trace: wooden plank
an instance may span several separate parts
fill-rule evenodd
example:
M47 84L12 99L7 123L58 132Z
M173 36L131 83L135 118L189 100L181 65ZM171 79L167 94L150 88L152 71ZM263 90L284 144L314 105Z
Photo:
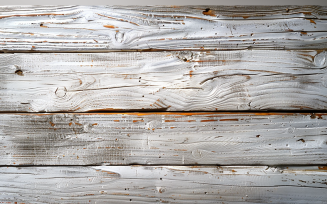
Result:
M182 111L249 110L296 110L327 109L327 77L325 68L327 63L325 51L269 51L257 50L249 51L245 51L175 52L140 52L80 54L73 53L13 54L0 54L0 110L16 112L67 112L139 110Z
M10 202L39 203L106 203L110 202L115 203L241 203L323 203L327 200L326 187L327 168L315 166L311 167L285 167L275 168L251 166L245 167L215 167L205 166L201 167L171 166L116 166L110 167L96 166L94 167L25 167L21 168L5 167L0 167L0 200L4 203Z
M326 49L327 37L327 21L326 7L318 6L184 6L177 7L155 6L30 6L2 6L0 10L0 48L3 52L20 51L47 51L51 52L60 51L101 51L124 50L215 50L238 49Z
M0 121L0 165L128 165L132 164L171 165L192 165L196 164L233 165L318 165L327 163L326 151L327 147L326 131L327 127L327 114L322 114L264 113L104 113L100 114L92 113L84 114L1 114Z

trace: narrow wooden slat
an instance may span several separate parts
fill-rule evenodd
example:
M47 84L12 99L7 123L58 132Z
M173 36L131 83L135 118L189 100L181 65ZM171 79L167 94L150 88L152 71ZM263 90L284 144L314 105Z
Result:
M191 49L198 50L257 49L326 49L327 37L327 8L320 6L187 6L176 7L156 6L61 6L2 6L0 10L0 50L5 51L93 51L128 50L186 50Z
M73 112L96 111L145 110L188 111L245 110L294 110L327 109L327 98L326 51L253 51L169 52L152 52L76 54L59 53L27 54L0 54L0 111L29 112Z
M92 113L86 114L1 114L0 121L0 165L95 165L99 164L108 165L148 164L155 165L192 165L196 164L233 165L315 165L326 164L327 139L326 135L327 127L326 114L320 114L312 115L308 114L278 113L175 113L107 113L100 114Z
M323 203L327 200L326 187L327 168L315 166L311 167L290 167L276 168L249 166L245 167L217 167L153 166L149 167L135 166L118 166L110 167L98 166L96 167L25 167L21 168L9 167L0 167L0 200L4 203L13 202L36 203L152 203L267 203L312 203L317 204Z

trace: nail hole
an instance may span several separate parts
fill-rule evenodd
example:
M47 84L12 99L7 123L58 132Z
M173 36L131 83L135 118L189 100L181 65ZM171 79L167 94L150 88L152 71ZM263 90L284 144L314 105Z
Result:
M17 70L16 69L15 74L22 76L23 76L23 74L22 70Z

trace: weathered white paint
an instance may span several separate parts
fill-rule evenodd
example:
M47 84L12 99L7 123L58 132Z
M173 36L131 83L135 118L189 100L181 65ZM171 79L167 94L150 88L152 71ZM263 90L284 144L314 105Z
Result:
M241 6L237 7L231 6L183 6L179 7L153 6L1 6L0 11L0 49L5 52L10 51L83 51L142 50L158 50L194 49L198 50L255 49L326 49L327 23L326 7L316 6Z
M327 163L327 143L326 132L327 127L326 114L320 114L312 115L308 114L266 113L116 113L88 114L2 114L0 118L0 165L95 165L99 164L108 165L149 164L162 165L192 165L196 164L227 165L317 165Z
M316 51L254 51L168 52L143 52L79 54L48 53L38 54L0 54L0 111L29 112L65 112L141 110L192 111L238 110L296 110L327 109L327 93L326 52Z
M284 167L278 168L261 166L228 167L166 166L114 166L110 167L100 166L90 167L5 167L0 167L0 198L1 202L34 203L222 203L296 203L304 204L309 203L318 204L325 203L327 199L326 188L327 168L315 166L311 167Z

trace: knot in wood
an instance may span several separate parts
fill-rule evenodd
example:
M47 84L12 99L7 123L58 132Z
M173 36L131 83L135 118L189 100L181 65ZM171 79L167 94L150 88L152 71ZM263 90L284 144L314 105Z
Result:
M326 64L326 52L324 51L322 52L321 52L316 55L315 54L314 60L314 64L319 67L324 67Z
M65 96L67 91L66 87L58 87L55 92L56 96L60 98L64 97Z

